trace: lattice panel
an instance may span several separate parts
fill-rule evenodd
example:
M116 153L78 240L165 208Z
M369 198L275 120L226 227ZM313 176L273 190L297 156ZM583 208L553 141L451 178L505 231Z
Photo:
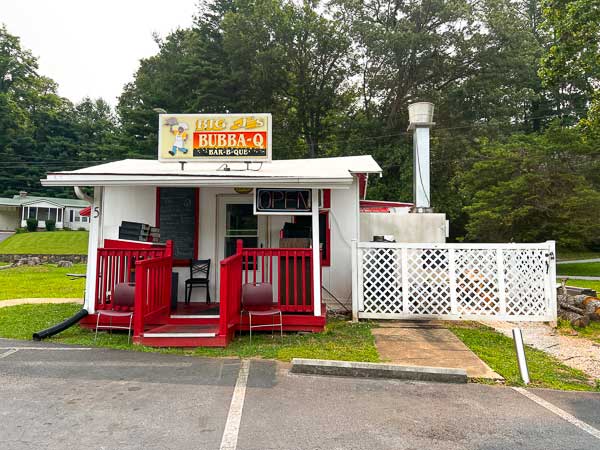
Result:
M501 313L500 306L497 258L497 253L495 249L461 249L455 251L455 270L457 306L456 307L459 314L488 316Z
M451 310L449 267L449 251L445 249L408 249L407 262L409 302L408 309L411 314L449 314Z
M393 314L402 312L402 286L400 262L400 250L393 248L371 248L362 250L362 281L363 303L364 311L370 313L385 313Z
M505 277L506 303L507 314L515 316L534 316L547 315L549 307L546 297L545 287L547 275L546 250L528 249L511 250L506 248L503 252L504 273Z

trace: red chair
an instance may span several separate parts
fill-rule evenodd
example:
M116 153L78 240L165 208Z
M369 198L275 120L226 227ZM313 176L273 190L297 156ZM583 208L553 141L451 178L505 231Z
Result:
M119 329L128 330L128 343L130 342L133 316L134 312L135 292L135 283L117 283L112 293L111 298L113 310L97 310L97 321L95 331L95 335L94 342L97 339L98 329ZM122 326L112 326L112 317L129 317L129 323L128 327ZM110 318L109 325L99 325L101 316L106 316Z
M273 291L272 284L268 283L245 283L242 288L242 307L240 313L240 323L244 313L248 313L249 319L250 343L252 340L252 328L260 328L271 327L273 333L275 327L280 326L280 337L283 338L282 319L282 311L278 308L278 304L273 302ZM266 324L252 325L252 320L253 316L272 316L272 324ZM279 314L279 323L275 323L275 317Z

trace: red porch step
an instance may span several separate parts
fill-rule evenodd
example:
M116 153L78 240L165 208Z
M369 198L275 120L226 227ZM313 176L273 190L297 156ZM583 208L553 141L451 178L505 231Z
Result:
M226 336L219 336L219 328L217 324L188 325L169 324L152 327L144 331L143 335L134 340L141 344L157 347L226 347Z

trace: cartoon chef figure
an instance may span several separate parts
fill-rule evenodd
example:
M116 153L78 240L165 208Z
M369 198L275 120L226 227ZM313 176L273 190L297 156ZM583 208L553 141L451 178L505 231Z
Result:
M186 130L188 129L188 125L184 122L179 122L174 118L170 118L165 121L165 125L170 126L170 131L174 136L174 141L173 145L171 149L168 153L172 156L176 155L177 151L181 151L185 155L189 150L185 147L185 143L188 138L188 134Z

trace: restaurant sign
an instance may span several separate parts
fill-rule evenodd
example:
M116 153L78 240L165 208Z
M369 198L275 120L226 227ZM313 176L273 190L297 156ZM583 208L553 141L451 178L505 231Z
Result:
M254 213L270 215L277 214L307 215L311 214L312 204L312 193L310 189L268 189L258 188L255 190L254 203Z
M257 114L159 114L159 143L158 156L159 160L164 162L173 161L179 162L186 161L255 161L266 162L271 161L272 144L271 139L271 114L261 113Z

